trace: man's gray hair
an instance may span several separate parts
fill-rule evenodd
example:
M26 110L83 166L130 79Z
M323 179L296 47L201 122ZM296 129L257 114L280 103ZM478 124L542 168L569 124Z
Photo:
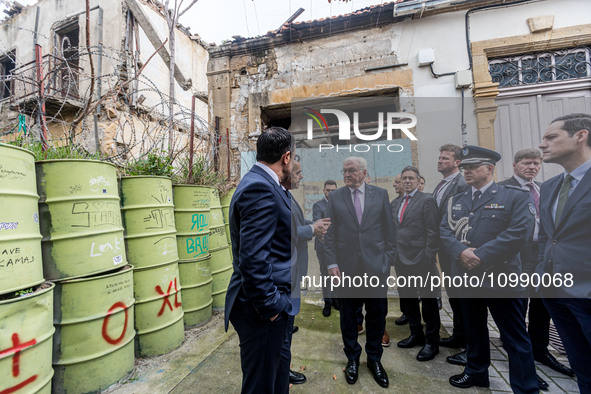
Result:
M343 164L348 163L346 162L351 162L355 163L360 170L367 170L367 162L365 158L353 156L351 157L346 158Z

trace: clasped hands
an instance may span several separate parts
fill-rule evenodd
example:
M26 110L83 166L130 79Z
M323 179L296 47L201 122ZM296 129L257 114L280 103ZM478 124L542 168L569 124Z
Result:
M471 270L480 266L481 262L480 258L473 252L477 249L475 248L467 248L460 253L459 259L462 266L467 269Z

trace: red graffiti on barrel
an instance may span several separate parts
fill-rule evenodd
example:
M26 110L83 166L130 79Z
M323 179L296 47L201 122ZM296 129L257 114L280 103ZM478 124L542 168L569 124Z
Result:
M122 302L117 302L112 305L103 321L102 330L102 335L106 342L110 344L115 345L121 342L125 335L127 329L128 321L128 311L126 305ZM109 320L111 316L117 309L123 309L124 311L125 317L123 329L121 335L117 338L113 338L107 333Z
M12 364L12 373L13 377L18 377L20 374L20 361L21 351L36 344L37 343L35 339L25 342L21 343L18 333L13 333L12 338L13 347L0 351L0 358L9 355L13 355ZM0 391L0 394L8 394L13 393L17 391L31 383L37 379L38 375L33 375L20 383L16 385Z
M178 300L178 295L177 280L175 277L174 281L170 280L168 288L166 294L158 284L155 289L158 293L163 296L163 303L161 308L157 315L158 316L162 316L167 305L170 309L170 311L181 306L181 304ZM175 295L174 304L174 308L169 299L170 294L173 287L174 284Z

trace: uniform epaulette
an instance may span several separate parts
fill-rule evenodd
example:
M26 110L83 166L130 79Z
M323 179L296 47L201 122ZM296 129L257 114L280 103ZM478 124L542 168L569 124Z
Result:
M523 187L511 185L500 185L503 186L506 188L508 188L518 190L525 192L529 192L529 189L527 189Z

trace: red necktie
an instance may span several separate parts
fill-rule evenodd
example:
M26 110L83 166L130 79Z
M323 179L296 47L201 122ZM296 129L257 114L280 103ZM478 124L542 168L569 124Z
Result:
M402 222L404 214L408 204L410 197L410 195L408 195L405 197L405 201L402 208L400 216L400 222Z
M540 196L532 182L525 185L530 189L530 192L532 196L536 210L536 215L539 216L539 204Z

